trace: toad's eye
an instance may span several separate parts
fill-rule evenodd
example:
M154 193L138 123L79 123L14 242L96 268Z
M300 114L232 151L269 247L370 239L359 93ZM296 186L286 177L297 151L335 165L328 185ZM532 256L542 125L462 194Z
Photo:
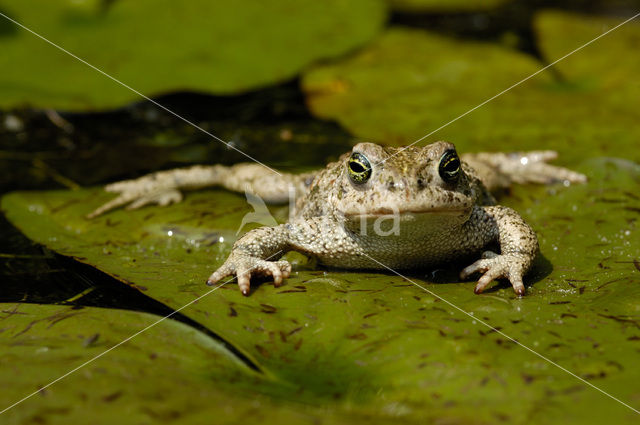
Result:
M449 183L453 183L457 181L460 175L461 168L460 165L460 161L455 150L451 149L452 150L448 150L442 155L439 166L439 174L443 181Z
M351 156L348 161L348 170L349 176L352 182L356 184L362 184L368 181L370 177L372 172L372 168L370 163L366 156L358 152L354 152Z

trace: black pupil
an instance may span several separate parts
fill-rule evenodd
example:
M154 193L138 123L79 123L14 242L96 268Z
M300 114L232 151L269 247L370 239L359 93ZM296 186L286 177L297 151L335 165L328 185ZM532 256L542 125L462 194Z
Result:
M353 171L357 173L361 173L367 170L359 163L357 162L352 162L351 165L352 172Z
M457 158L453 158L448 160L445 166L445 171L449 173L455 173L459 167L459 161Z
M458 179L460 168L460 162L458 157L455 151L449 151L444 154L440 163L439 171L442 179L448 182L452 182Z

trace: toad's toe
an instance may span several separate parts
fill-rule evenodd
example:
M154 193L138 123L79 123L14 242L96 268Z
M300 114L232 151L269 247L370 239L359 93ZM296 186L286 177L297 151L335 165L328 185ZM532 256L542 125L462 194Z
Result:
M525 289L522 278L524 269L523 264L518 257L505 255L498 255L489 251L483 254L483 258L475 262L461 271L460 276L464 279L475 273L482 273L474 289L475 294L480 294L494 281L498 279L505 278L509 280L515 293L520 296L524 295Z

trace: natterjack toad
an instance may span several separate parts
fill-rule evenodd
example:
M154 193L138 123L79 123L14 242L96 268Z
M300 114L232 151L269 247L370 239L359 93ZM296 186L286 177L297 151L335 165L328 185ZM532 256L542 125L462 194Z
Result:
M150 203L165 205L182 200L181 190L217 185L236 191L248 191L270 202L286 202L292 195L296 199L288 223L253 230L238 239L225 263L206 282L211 285L230 275L237 275L239 288L245 295L249 293L251 276L272 276L276 286L289 276L292 266L280 257L288 251L294 250L315 258L323 265L351 269L401 269L426 268L456 260L481 258L461 271L462 279L478 272L482 274L474 289L479 294L495 279L505 278L510 281L516 294L524 295L523 277L530 268L538 250L537 238L534 232L513 209L497 205L491 191L506 187L513 183L549 183L554 181L585 182L585 175L545 163L557 156L552 150L516 154L484 153L464 155L460 161L453 144L438 142L424 147L395 148L362 142L322 170L303 174L278 174L258 164L240 164L230 167L220 165L200 166L154 173L140 178L108 185L105 190L121 193L118 197L88 215L93 217L125 204L134 209ZM498 252L485 249L494 245Z

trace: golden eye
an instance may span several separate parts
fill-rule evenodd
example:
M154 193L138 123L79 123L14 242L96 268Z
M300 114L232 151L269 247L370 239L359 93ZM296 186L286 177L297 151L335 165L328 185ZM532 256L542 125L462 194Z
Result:
M366 156L360 153L356 152L350 156L348 163L348 170L349 176L352 182L356 184L362 184L368 181L371 176L372 172L372 168L370 163Z
M451 149L453 150L448 150L442 155L439 166L439 174L443 181L449 183L453 183L457 181L460 175L461 168L460 165L460 161L455 150Z

